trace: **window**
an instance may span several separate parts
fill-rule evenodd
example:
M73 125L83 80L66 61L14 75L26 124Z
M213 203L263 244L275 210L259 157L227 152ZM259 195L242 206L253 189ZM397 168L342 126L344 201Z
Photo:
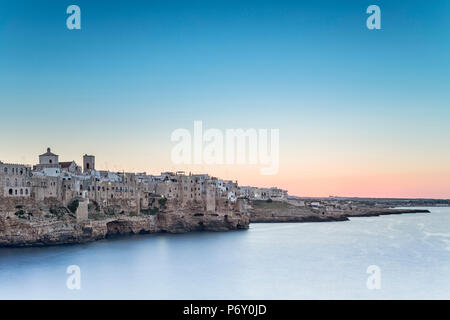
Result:
M6 166L4 169L4 173L7 174L8 173L8 169Z

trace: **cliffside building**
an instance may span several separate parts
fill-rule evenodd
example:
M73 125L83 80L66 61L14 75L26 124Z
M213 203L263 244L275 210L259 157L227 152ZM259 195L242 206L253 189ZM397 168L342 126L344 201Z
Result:
M79 216L86 217L85 207L91 203L96 206L105 208L119 204L124 204L138 213L142 210L153 210L154 206L163 205L172 205L181 208L188 207L193 210L206 211L214 211L219 208L233 209L237 204L239 198L283 200L288 192L276 188L264 189L249 187L239 187L237 181L222 180L205 174L186 174L182 171L176 172L164 172L157 176L149 175L145 173L132 173L95 170L95 156L84 154L83 159L83 168L77 165L75 161L59 162L59 156L54 154L49 147L46 153L39 155L39 163L33 167L27 165L0 163L0 197L29 197L39 201L50 199L62 202L66 206L76 200L83 203L83 213Z

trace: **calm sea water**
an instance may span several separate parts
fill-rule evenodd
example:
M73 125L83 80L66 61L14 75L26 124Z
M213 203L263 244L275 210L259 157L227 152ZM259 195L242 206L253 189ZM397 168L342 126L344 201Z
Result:
M126 237L79 245L34 248L0 249L0 299L348 299L408 299L412 298L435 299L450 299L450 208L430 208L432 214L414 214L364 218L354 218L347 222L313 223L252 224L250 230L218 233L195 233L175 235L161 234ZM81 290L69 290L66 285L67 275L66 270L69 265L79 265L81 272ZM366 288L367 267L371 265L379 266L381 273L381 289L371 290Z

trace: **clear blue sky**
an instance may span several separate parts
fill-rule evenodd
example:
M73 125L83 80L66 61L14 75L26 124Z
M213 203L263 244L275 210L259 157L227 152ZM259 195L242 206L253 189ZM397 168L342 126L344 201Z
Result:
M350 158L355 147L363 153L368 144L388 159L389 151L406 146L404 151L416 156L423 151L432 152L432 159L449 160L448 143L450 136L450 63L450 2L445 0L429 1L213 1L10 1L0 0L0 103L2 123L0 127L0 160L35 162L36 155L49 145L70 159L87 152L118 159L115 165L138 170L157 162L156 171L169 158L170 132L179 127L191 128L194 120L203 120L206 126L221 128L282 128L282 155L289 168L302 153L291 151L304 146L304 154L321 147L321 158L334 156L326 153L331 143L348 152L343 158ZM375 3L381 7L382 30L373 31L366 29L366 7ZM71 3L81 7L82 30L66 29L66 9ZM281 177L278 184L300 183L302 179L288 182ZM441 164L425 162L418 167ZM119 148L128 156L118 155ZM137 157L142 157L142 161L131 161Z

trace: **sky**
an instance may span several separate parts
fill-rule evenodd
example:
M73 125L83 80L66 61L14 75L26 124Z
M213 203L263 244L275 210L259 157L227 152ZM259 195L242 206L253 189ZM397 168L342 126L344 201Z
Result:
M213 0L205 1L98 1L45 1L0 0L0 160L4 162L35 164L49 146L62 160L82 163L83 154L95 154L97 169L155 174L164 171L206 172L225 179L237 180L240 185L277 186L299 196L330 196L450 198L450 36L449 1L284 1ZM196 120L202 121L204 129L279 129L279 171L273 175L260 175L261 165L177 164L172 161L171 152L175 144L170 138L175 129L184 128L192 132ZM377 4L381 10L381 30L369 30L366 26L367 6ZM81 31L66 28L67 6L77 4L81 10Z

